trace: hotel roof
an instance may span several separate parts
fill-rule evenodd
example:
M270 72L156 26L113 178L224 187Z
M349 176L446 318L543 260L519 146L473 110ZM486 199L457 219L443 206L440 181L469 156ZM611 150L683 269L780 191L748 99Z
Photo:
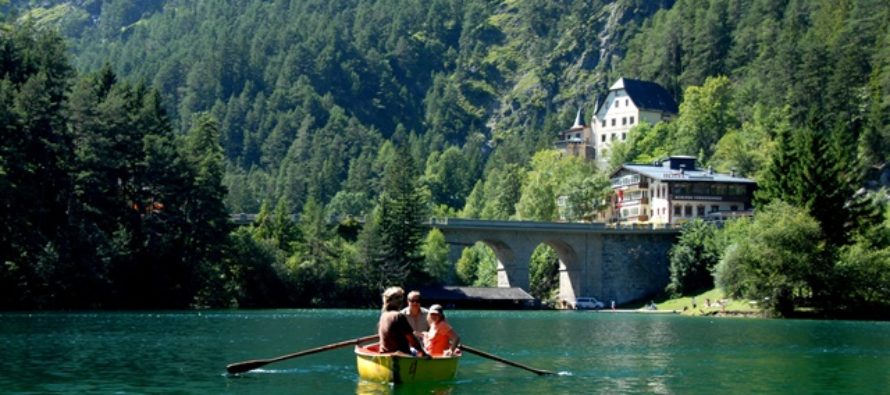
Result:
M611 174L613 178L623 171L628 171L644 175L653 179L661 181L712 182L735 183L744 183L755 184L756 182L747 178L695 168L694 157L678 156L674 156L654 164L625 164ZM682 168L683 165L690 167L691 169Z

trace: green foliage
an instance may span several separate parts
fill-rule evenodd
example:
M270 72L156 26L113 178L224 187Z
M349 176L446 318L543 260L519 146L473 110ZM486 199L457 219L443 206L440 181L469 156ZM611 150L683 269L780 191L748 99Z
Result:
M531 169L527 172L521 191L521 196L516 206L516 218L521 220L554 221L564 218L570 220L590 220L604 207L603 202L610 190L610 185L603 175L596 173L592 165L577 157L565 156L554 150L540 150L532 158ZM558 200L563 197L564 204L558 207Z
M521 196L521 187L525 172L524 168L515 164L507 164L502 168L493 170L489 172L483 184L485 188L482 195L485 197L485 203L480 214L481 219L505 220L509 219L515 212L515 207Z
M475 279L472 285L476 287L496 287L498 284L498 279L497 272L498 262L494 252L489 248L485 246L479 248Z
M744 297L762 302L763 307L780 315L788 315L804 300L811 300L826 291L825 280L829 273L827 268L819 223L803 210L782 202L775 202L760 209L742 237L737 240L728 248L718 266L716 282L728 294L734 297Z
M710 163L715 171L723 173L734 172L741 176L757 179L761 179L761 172L765 168L773 149L774 143L772 137L778 130L787 129L787 118L781 116L778 111L767 111L763 106L758 106L754 110L750 121L743 124L740 129L728 131L717 143L714 154L711 158Z
M389 276L389 285L402 284L418 284L426 281L422 268L423 256L421 251L423 236L422 222L427 218L427 205L416 177L416 171L411 156L401 147L393 162L386 167L384 178L384 186L379 202L378 219L380 236L379 255L376 260L382 272Z
M553 300L556 294L559 290L559 259L555 251L550 246L542 245L535 249L531 257L529 270L530 282L530 286L529 293L540 300Z
M435 151L428 157L423 181L430 190L433 202L440 203L453 208L460 208L464 206L466 197L469 192L471 179L469 177L473 176L473 172L460 149L455 146L451 146L440 155Z
M678 241L671 249L669 253L670 259L670 282L667 288L667 292L679 296L714 287L712 272L720 258L722 251L716 240L716 230L715 225L706 223L699 218L684 225L682 232Z
M854 287L869 271L853 261L881 262L883 244L853 247L877 237L881 210L858 192L862 173L887 161L890 99L890 9L879 1L752 1L707 0L591 2L398 0L331 3L319 0L212 2L160 0L0 2L0 164L0 305L16 307L164 307L283 304L308 306L375 300L382 285L427 279L421 263L422 232L403 229L397 217L405 212L450 215L459 209L465 218L591 220L606 197L607 181L591 171L537 152L551 148L555 134L564 129L578 103L588 103L619 75L658 81L682 103L675 122L639 126L611 150L612 166L629 161L646 163L673 153L696 155L719 171L735 171L759 181L758 208L778 198L808 209L827 234L825 260L849 267L820 280ZM226 213L261 213L253 241L227 230ZM365 217L355 244L340 239L329 227L341 218ZM470 283L496 283L496 260L473 265ZM297 232L288 217L299 207L312 208ZM418 168L396 176L393 166L408 157ZM869 304L872 297L851 293L844 305ZM76 78L65 54L72 53L78 70L99 71ZM738 251L734 237L717 235L718 242ZM55 29L69 37L70 52L58 35L48 32ZM414 189L416 206L405 204L408 189ZM269 294L256 288L260 281L270 281ZM393 178L416 187L399 189ZM152 88L123 81L150 81ZM819 290L813 304L829 297ZM246 276L248 266L263 275Z
M670 154L668 143L676 128L675 123L667 123L661 122L655 125L650 125L644 121L630 131L630 139L626 142L620 142L613 147L619 151L616 154L610 153L609 168L617 168L618 165L625 163L651 163L654 161L666 157Z
M227 305L246 308L288 305L292 298L287 289L287 273L284 267L284 253L274 245L268 241L256 239L248 227L242 227L235 230L231 235L232 243L231 253L226 258L230 279L228 286L233 299Z
M707 78L702 86L690 86L685 90L683 102L680 106L680 114L676 120L676 133L671 139L672 153L677 154L694 155L702 152L706 163L711 158L719 141L726 133L739 127L738 118L733 100L733 92L729 78L721 76Z
M777 145L761 180L756 197L761 203L778 200L804 207L821 223L829 244L835 246L847 244L852 234L880 220L873 205L855 193L861 183L861 172L854 157L855 146L851 143L847 129L838 128L830 133L817 132L808 128L793 130L779 130Z
M459 215L462 218L466 218L477 219L481 217L481 213L485 203L484 194L484 185L482 180L478 180L474 186L468 198L464 207L461 211Z
M224 167L218 131L213 119L203 117L181 141L174 136L158 93L143 86L119 82L110 68L76 79L66 62L62 41L55 35L21 29L0 37L0 47L11 49L3 54L6 67L0 97L10 106L5 106L2 144L4 201L3 221L11 229L2 238L0 282L7 286L0 299L1 305L14 308L153 307L174 308L229 305L234 294L230 268L222 261L229 247L227 213L222 202L226 192L221 184Z
M465 248L462 252L461 257L456 264L456 273L458 281L462 284L467 285L487 287L492 287L497 286L497 260L492 250L482 242L477 242L473 247Z
M890 284L890 247L886 242L881 245L876 245L870 241L860 239L855 243L842 248L835 269L836 278L832 294L832 309L859 312L869 316L879 317L883 314L890 312L890 290L886 284ZM883 232L888 232L886 225Z
M584 221L593 222L597 214L605 210L608 205L609 197L612 192L611 183L603 173L592 174L588 172L579 172L567 177L560 190L560 195L566 197L564 206L560 208L560 216L569 221Z
M422 252L424 257L424 271L431 281L438 283L447 283L450 279L451 269L448 260L448 256L449 250L442 232L434 228L428 234L422 248Z

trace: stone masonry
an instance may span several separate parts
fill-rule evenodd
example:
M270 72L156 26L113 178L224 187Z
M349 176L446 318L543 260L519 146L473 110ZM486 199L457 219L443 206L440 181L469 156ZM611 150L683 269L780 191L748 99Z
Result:
M664 289L669 281L669 266L668 251L676 240L679 230L671 228L634 227L626 228L608 227L604 224L556 223L449 219L432 219L430 225L442 231L449 246L449 261L453 264L458 261L464 248L481 241L492 249L498 260L498 287L519 287L527 290L529 286L529 263L533 252L541 243L550 246L559 256L560 299L570 302L581 296L593 296L607 303L612 300L621 303L648 298Z

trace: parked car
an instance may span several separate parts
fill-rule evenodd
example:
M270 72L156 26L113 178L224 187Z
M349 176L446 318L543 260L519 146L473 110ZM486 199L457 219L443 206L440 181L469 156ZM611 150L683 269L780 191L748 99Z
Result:
M577 297L574 306L575 309L603 309L605 306L605 304L593 297Z

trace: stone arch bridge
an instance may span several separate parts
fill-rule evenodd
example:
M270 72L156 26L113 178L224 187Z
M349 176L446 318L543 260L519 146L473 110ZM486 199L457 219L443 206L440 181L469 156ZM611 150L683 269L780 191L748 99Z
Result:
M679 229L666 227L636 226L614 227L599 223L560 223L513 221L498 221L433 218L428 225L442 231L449 246L449 261L453 264L458 261L464 249L480 241L493 250L498 262L498 287L517 287L529 289L529 263L533 252L541 243L550 246L559 257L559 298L571 302L581 296L593 296L607 303L612 300L621 303L647 298L663 290L669 281L669 266L668 251L677 239Z

